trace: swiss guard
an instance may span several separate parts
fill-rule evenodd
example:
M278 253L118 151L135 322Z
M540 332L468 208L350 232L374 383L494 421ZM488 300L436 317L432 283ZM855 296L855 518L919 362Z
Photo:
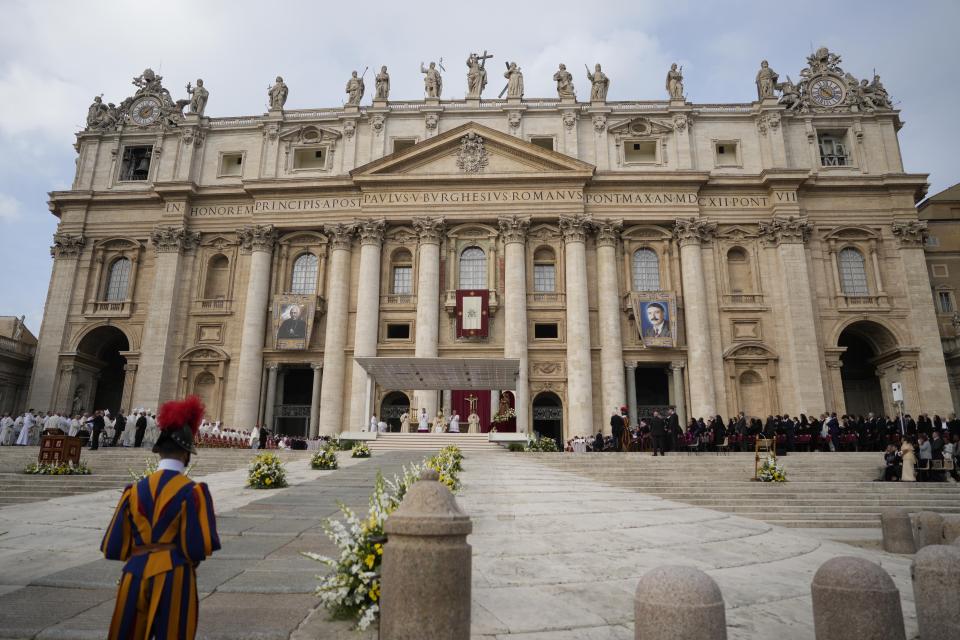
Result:
M106 558L125 562L109 633L110 640L194 639L198 617L198 600L195 570L198 564L220 548L212 500L207 485L190 480L183 472L195 452L194 439L204 412L204 405L195 395L184 400L168 402L160 407L157 417L160 433L153 450L160 458L157 471L125 488L100 547Z

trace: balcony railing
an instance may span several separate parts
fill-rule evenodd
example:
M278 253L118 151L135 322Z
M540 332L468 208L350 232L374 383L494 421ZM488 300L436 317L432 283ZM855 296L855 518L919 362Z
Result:
M380 303L381 306L416 306L416 296L411 294L388 294L381 296Z
M565 293L557 292L529 292L527 295L527 302L529 306L565 306Z
M735 293L733 294L724 294L723 298L725 303L729 305L758 305L763 304L763 294L755 294Z
M123 317L129 317L131 313L132 303L128 300L122 301L93 301L87 304L87 308L86 315L94 316Z
M26 356L34 356L36 348L35 345L27 344L11 338L10 337L0 336L0 351Z
M215 315L216 314L228 314L232 312L232 300L221 298L214 298L212 299L199 299L194 301L194 309L195 313Z
M838 298L838 308L843 309L852 309L875 308L887 305L887 297L884 295L840 295Z

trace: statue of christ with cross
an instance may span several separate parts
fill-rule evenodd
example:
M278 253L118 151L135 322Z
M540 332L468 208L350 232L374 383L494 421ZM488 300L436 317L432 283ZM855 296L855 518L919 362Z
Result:
M466 62L469 70L467 78L468 84L468 88L466 97L469 99L479 99L483 90L487 83L487 74L485 68L485 60L493 57L493 54L488 54L485 49L482 55L471 53Z

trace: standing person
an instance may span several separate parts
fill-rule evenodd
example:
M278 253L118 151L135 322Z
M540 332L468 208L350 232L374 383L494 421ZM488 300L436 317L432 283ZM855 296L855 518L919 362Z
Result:
M198 612L196 566L220 548L212 497L205 483L194 483L183 472L195 452L194 439L204 408L197 396L192 396L181 402L174 401L163 404L159 411L160 433L152 451L161 457L157 471L125 489L103 539L101 550L107 559L125 561L108 636L109 640L161 638L193 639L196 633Z
M141 410L138 418L135 423L135 440L134 447L140 448L142 445L147 425L146 411Z
M410 416L408 411L404 411L400 418L400 432L407 433L410 429Z
M419 418L417 433L425 433L429 432L428 416L425 408L422 408Z
M610 421L611 429L616 449L618 452L623 450L622 444L624 428L624 422L619 410L615 408L611 416Z
M118 445L118 442L122 436L126 423L126 419L122 407L118 412L118 413L114 423L114 434L111 445L115 447Z
M251 433L248 444L250 448L255 450L259 448L260 442L260 427L259 423L256 423Z
M667 437L666 426L658 411L654 411L650 423L651 433L653 441L653 457L658 455L665 456L665 448Z
M678 450L677 443L678 443L678 439L682 437L682 430L679 424L679 418L676 413L674 408L670 407L668 410L668 416L666 420L666 429L671 445L671 450L675 451Z
M101 436L105 425L105 421L103 415L103 411L97 410L92 418L88 422L91 426L91 443L90 450L96 450L99 448Z
M453 411L450 419L449 426L449 433L459 433L459 422L460 418L458 412Z
M915 450L910 438L904 438L900 449L902 462L901 481L911 482L916 481L915 469L917 461Z
M30 440L30 432L33 427L35 419L33 414L33 410L31 407L23 417L22 425L17 438L16 445L21 446L25 446L29 444Z
M261 425L259 435L259 446L261 450L267 449L267 442L270 432L265 425Z

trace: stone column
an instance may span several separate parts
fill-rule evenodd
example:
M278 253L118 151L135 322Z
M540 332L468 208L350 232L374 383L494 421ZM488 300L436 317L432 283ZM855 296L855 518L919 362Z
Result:
M444 231L444 218L414 218L413 225L419 235L416 326L415 339L415 357L437 357L439 328L440 296L439 270L440 266L440 247ZM426 408L431 421L437 412L437 392L433 390L414 390L414 401L418 416L421 408Z
M76 275L78 258L85 243L85 238L79 234L72 234L58 231L53 237L54 243L50 250L54 263L41 327L32 370L27 410L32 407L38 410L53 407L55 377L59 367L59 357L63 344ZM69 405L56 408L67 410Z
M710 323L707 311L706 292L700 244L715 235L717 223L701 219L676 219L674 233L680 244L683 302L688 359L691 392L690 403L691 415L696 418L716 415L716 398L712 352L712 341Z
M264 419L263 423L269 430L274 431L274 422L276 399L276 390L278 367L276 364L270 364L267 369L268 374L267 379L267 390L264 399Z
M316 438L319 432L319 422L322 372L323 368L322 363L313 363L311 366L313 373L310 418L308 434L310 438Z
M789 373L788 383L782 386L781 408L791 414L819 415L827 409L824 393L824 383L821 373L821 352L812 318L816 317L813 289L809 279L806 256L805 243L811 227L805 219L794 216L781 217L777 216L770 223L760 222L761 235L769 242L777 247L779 280L779 288L790 302L774 309L774 313L782 327L786 348L781 351L781 361Z
M569 435L589 435L596 432L592 390L591 349L586 258L586 237L591 225L588 217L578 216L560 216L559 223L565 241L566 325L568 384L567 388L568 412L570 424Z
M631 427L637 426L639 422L638 417L638 410L636 388L636 362L625 362L626 376L626 386L628 414Z
M686 432L687 424L685 394L685 388L683 376L683 365L679 363L672 363L670 366L672 372L673 392L676 411L681 428Z
M277 234L272 225L255 225L240 229L238 233L242 251L250 255L249 271L242 322L240 352L236 369L237 375L236 393L234 405L233 424L238 428L251 429L258 417L258 404L263 366L263 353L270 294L270 275L272 254Z
M353 224L339 223L325 227L331 249L324 349L324 367L320 396L319 435L335 436L343 429L343 419L344 389L346 361L345 351L347 331L350 280L350 251L355 228ZM356 426L348 424L348 429Z
M929 282L923 247L923 243L927 233L927 223L919 220L893 222L892 230L897 239L902 263L910 317L907 323L911 330L913 344L920 349L918 360L919 403L917 407L931 414L948 415L953 409L934 303Z
M174 341L177 318L182 311L177 307L177 293L183 287L181 280L185 273L181 254L194 248L199 241L200 233L191 232L181 226L157 226L152 232L151 241L156 251L152 291L143 330L137 379L131 403L137 406L156 407L175 395L177 367L170 361L176 357Z
M525 433L530 431L529 417L530 413L529 384L526 284L526 262L525 239L530 221L529 217L512 216L499 218L500 231L504 241L504 315L505 323L504 358L516 358L520 360L516 391L516 423L518 432ZM491 289L496 287L491 280Z
M357 305L355 318L354 357L368 357L377 355L380 291L381 246L386 225L384 219L360 221L356 223L361 246L357 294ZM354 360L352 367L351 406L347 424L350 431L358 429L369 421L368 407L370 400L368 390L368 373Z
M601 351L601 371L602 415L608 415L625 404L626 391L621 366L623 355L622 351L620 291L617 264L617 247L622 224L620 220L597 221L596 233L598 285L597 289L599 332Z

